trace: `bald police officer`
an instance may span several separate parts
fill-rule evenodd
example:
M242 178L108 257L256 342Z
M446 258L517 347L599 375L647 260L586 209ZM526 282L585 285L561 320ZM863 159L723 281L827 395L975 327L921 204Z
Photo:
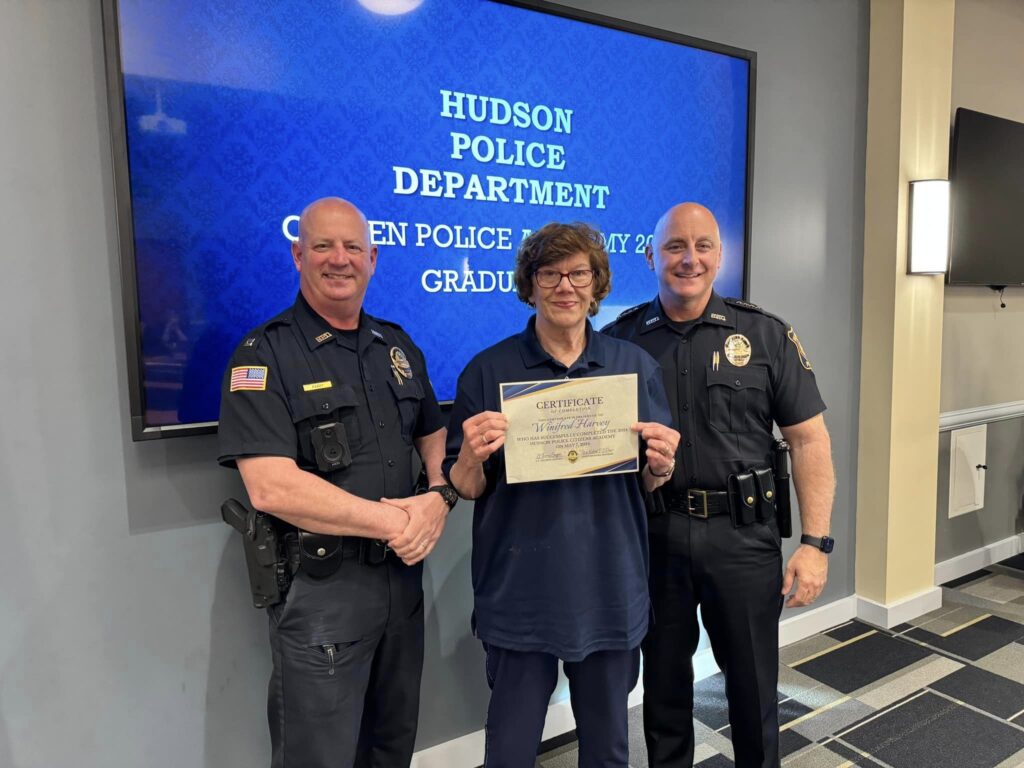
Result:
M378 257L364 216L353 204L337 198L324 198L304 209L292 253L301 288L293 306L245 336L224 374L220 420L220 463L239 469L253 506L279 519L294 577L284 600L268 608L273 666L268 706L273 768L404 767L410 764L415 738L423 651L422 561L436 543L453 499L440 471L445 441L444 423L420 351L401 327L363 312L362 303ZM414 451L420 455L432 492L414 495Z
M810 605L824 588L832 542L828 536L834 485L829 436L821 413L825 410L811 365L794 330L782 320L747 302L719 297L712 286L723 256L719 228L713 214L700 204L686 203L670 208L658 222L645 258L659 280L656 299L627 311L603 331L639 344L660 363L673 417L681 432L675 476L657 491L656 506L664 511L650 520L651 565L650 584L655 620L644 643L644 728L651 768L691 767L694 753L692 656L699 642L698 605L717 663L724 673L736 766L779 766L777 687L778 665L778 620L785 596L789 607ZM783 570L772 473L773 422L790 445L803 534L802 543Z

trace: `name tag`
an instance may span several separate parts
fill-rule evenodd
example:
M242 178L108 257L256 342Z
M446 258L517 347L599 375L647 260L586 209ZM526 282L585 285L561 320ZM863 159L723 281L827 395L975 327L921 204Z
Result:
M303 391L307 392L331 388L333 386L332 381L328 380L329 381L324 381L305 384L302 385Z

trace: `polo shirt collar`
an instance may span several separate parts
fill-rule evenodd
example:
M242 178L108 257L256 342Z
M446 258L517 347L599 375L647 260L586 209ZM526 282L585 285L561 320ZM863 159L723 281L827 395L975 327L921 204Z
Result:
M520 353L525 367L530 368L549 362L554 362L561 366L542 346L536 334L536 314L529 318L526 328L518 336ZM601 334L594 333L590 321L587 320L585 332L586 336L586 343L580 358L575 362L570 370L576 370L582 368L604 367L606 365L607 347L610 341Z

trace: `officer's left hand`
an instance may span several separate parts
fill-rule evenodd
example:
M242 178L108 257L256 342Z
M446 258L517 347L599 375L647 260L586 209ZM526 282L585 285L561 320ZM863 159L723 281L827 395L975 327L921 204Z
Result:
M786 607L799 607L809 605L818 597L823 589L827 579L828 562L827 557L823 552L808 545L800 545L789 561L786 568L781 594L788 595L796 580L797 589L785 602Z
M401 508L409 514L409 524L401 534L388 542L391 549L408 565L412 565L424 559L433 549L443 530L448 510L447 504L438 492L427 492L419 495L396 499L382 498L381 502Z
M680 438L680 433L672 428L653 422L638 422L631 426L632 430L639 433L646 445L646 457L649 470L658 475L663 475L671 469L674 463L676 452Z

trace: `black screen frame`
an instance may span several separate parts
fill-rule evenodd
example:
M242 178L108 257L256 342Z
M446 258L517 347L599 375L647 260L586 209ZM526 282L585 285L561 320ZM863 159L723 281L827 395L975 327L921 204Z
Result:
M144 362L140 329L139 301L132 206L119 19L119 0L101 0L107 94L122 305L129 385L129 403L132 440L136 442L185 436L211 434L217 431L217 421L148 427L145 422ZM755 117L757 56L756 52L543 0L480 0L511 6L648 37L745 60L748 66L745 209L745 235L743 252L742 299L748 299L751 261ZM444 402L445 410L450 409L450 402Z
M977 278L954 278L954 264L965 264L960 271L970 273L971 268L969 255L957 257L957 227L958 221L957 198L963 190L963 182L958 187L957 180L961 170L961 144L964 119L968 114L989 120L1020 126L1020 133L1024 137L1024 123L999 116L964 107L957 107L955 111L950 143L949 166L950 197L949 238L949 263L945 276L945 284L951 286L989 287L995 289L1024 286L1024 271L1018 280L984 280ZM1020 147L1024 152L1024 140Z

